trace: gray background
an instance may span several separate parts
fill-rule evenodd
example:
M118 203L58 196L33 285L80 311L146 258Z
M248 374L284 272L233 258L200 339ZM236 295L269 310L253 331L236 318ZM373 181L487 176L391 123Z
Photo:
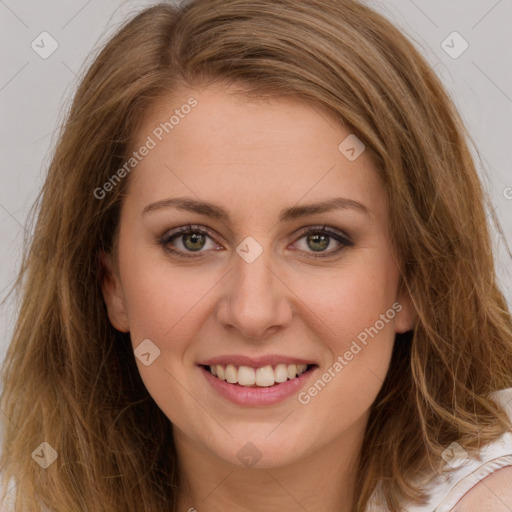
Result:
M77 84L77 76L81 73L91 51L101 45L127 16L152 3L148 1L76 0L37 2L33 0L0 0L0 97L1 119L0 154L0 234L2 245L0 268L0 301L4 298L18 270L27 213L43 182L55 140L55 133ZM409 35L429 61L443 81L460 110L478 150L477 164L494 208L503 227L506 241L512 241L512 177L511 166L512 134L512 0L401 0L381 1L367 1L391 19ZM0 364L4 358L15 320L16 296L12 295L0 308ZM508 301L512 305L512 277L511 262L504 241L495 235L498 274ZM58 42L58 49L45 60L30 47L33 41L41 41L40 34L46 31ZM442 47L442 42L452 47L450 51L459 53L464 41L450 36L456 30L469 45L468 49L454 60ZM49 49L49 39L44 46Z

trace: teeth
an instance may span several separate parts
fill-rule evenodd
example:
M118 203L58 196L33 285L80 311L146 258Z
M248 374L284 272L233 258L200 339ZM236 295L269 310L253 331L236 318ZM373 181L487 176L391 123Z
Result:
M238 370L238 382L240 385L249 386L254 385L256 381L255 370L252 368L244 366L240 366Z
M238 379L238 372L234 365L228 365L226 366L225 375L226 381L230 383L237 383Z
M294 364L292 364L287 366L287 375L289 379L291 379L295 377L297 373L297 366Z
M242 386L251 386L268 387L272 386L276 383L281 383L300 375L306 371L308 365L302 364L292 364L288 365L284 364L279 364L274 367L268 365L264 367L256 368L227 364L229 365L213 365L209 367L211 374L221 379L233 384L237 383Z
M266 387L274 385L275 381L275 377L274 372L271 366L265 366L256 370L256 384L259 386Z
M275 373L275 381L279 383L285 382L288 378L287 365L283 364L280 364L276 366Z

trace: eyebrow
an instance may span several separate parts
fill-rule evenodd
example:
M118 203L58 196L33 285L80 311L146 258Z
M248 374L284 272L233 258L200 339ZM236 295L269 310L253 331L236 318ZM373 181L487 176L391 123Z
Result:
M148 205L143 210L142 215L165 208L175 208L181 210L193 212L220 220L229 221L229 212L223 208L215 204L186 197L178 197L174 198L164 199ZM297 206L286 208L280 211L279 218L280 222L288 221L314 214L327 212L337 209L351 209L369 215L368 209L362 204L356 201L345 198L333 198L326 201Z

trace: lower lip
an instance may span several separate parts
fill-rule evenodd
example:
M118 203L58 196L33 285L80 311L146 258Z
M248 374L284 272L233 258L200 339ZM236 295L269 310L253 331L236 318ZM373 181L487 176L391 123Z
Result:
M299 392L306 382L317 369L316 366L297 377L293 379L267 387L247 387L229 383L213 376L207 368L199 366L206 379L217 392L232 402L238 405L257 406L267 406L282 402Z

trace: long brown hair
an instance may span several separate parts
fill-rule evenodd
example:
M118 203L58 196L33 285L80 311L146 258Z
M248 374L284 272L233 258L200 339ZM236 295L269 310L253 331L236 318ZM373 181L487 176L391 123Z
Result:
M361 455L353 512L363 512L378 483L390 511L397 511L401 503L422 498L421 487L413 481L436 473L441 467L443 449L456 440L471 454L512 427L503 411L489 396L491 392L512 386L512 329L510 312L496 281L484 196L468 146L468 134L439 80L410 42L384 18L355 0L193 0L178 8L166 3L146 9L124 25L99 53L81 82L60 135L46 181L33 211L34 239L25 253L17 283L22 295L15 331L3 369L3 452L0 460L5 492L9 478L16 482L16 510L93 511L158 512L176 504L176 489L180 482L171 424L146 391L135 363L129 335L118 332L109 323L100 286L103 272L98 260L99 249L112 250L128 175L99 200L93 193L122 167L130 150L135 130L152 104L178 87L217 82L241 84L249 96L296 97L329 111L364 142L388 191L393 244L401 272L401 284L408 289L419 316L414 331L397 336L389 373L372 408ZM44 470L30 456L44 441L56 450L59 459Z

